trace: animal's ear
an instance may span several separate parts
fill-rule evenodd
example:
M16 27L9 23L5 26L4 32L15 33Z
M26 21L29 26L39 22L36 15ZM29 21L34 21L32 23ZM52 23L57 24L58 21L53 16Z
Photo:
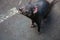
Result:
M39 7L35 6L33 12L34 14L38 12L38 8Z

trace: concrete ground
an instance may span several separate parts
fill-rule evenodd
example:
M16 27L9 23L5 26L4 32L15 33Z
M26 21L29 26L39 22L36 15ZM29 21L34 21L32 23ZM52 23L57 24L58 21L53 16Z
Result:
M41 34L40 34L37 32L37 28L31 28L30 26L31 26L31 20L28 18L20 14L19 14L18 13L13 16L12 16L4 20L3 22L0 23L0 40L60 40L60 2L54 5L52 10L49 16L48 16L48 19L46 23L42 24L42 26L41 26L41 32L40 32ZM0 13L2 14L4 14L5 12L4 12L5 10L8 11L9 8L11 9L11 8L13 8L13 6L15 7L16 5L14 6L14 5L12 5L12 6L11 5L9 6L9 4L7 4L7 6L6 5L5 6L3 5L3 10L2 7L0 6L0 9L2 9ZM2 3L1 6L3 3L5 4L4 1L1 0L1 2L0 3ZM8 8L4 10L5 7L9 6L9 8ZM12 1L12 4L13 4L13 1L11 0ZM20 1L20 0L19 1ZM16 2L16 1L15 1ZM18 2L17 2L18 3ZM15 4L15 3L14 4ZM11 7L10 7L11 6ZM4 10L4 11L3 11ZM9 14L9 13L8 14Z

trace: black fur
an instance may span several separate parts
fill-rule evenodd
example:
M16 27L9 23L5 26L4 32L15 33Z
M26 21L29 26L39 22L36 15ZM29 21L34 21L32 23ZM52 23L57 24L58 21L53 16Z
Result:
M25 16L29 17L32 20L32 25L34 25L34 22L37 24L38 27L38 32L40 32L41 21L43 20L46 19L51 9L54 4L54 1L50 4L47 1L41 0L41 1L34 3L34 5L33 4L29 4L31 6L30 9L28 9L29 10L29 12L26 12L27 14ZM38 6L38 12L36 13L35 14L33 13L34 6ZM40 5L40 2L42 1L42 2L45 2L42 5ZM23 11L20 8L19 11ZM28 16L29 13L32 15ZM22 13L25 13L25 12L22 12ZM30 13L31 10L31 13ZM44 6L44 5L46 5ZM45 7L45 6L47 6ZM33 6L32 5L33 5ZM41 7L40 7L41 6Z

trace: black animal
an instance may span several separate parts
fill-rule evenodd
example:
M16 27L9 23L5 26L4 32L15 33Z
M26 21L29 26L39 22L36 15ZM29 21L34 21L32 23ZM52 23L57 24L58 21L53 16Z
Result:
M34 21L38 26L38 32L40 32L41 21L47 18L48 15L52 7L55 3L55 0L53 2L49 3L48 1L44 0L40 0L34 3L29 3L26 5L24 6L26 7L20 8L19 7L19 11L21 11L21 15L22 14L28 17L32 20L32 25L34 25Z

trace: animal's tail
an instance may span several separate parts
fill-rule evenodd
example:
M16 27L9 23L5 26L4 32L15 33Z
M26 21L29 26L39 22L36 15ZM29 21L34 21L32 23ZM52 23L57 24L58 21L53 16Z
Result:
M50 4L48 8L49 12L55 4L59 2L58 0L53 0Z
M52 6L60 1L58 0L53 0L51 3Z
M46 18L48 16L52 9L54 5L58 2L60 1L54 0L50 3L45 16L43 17Z

